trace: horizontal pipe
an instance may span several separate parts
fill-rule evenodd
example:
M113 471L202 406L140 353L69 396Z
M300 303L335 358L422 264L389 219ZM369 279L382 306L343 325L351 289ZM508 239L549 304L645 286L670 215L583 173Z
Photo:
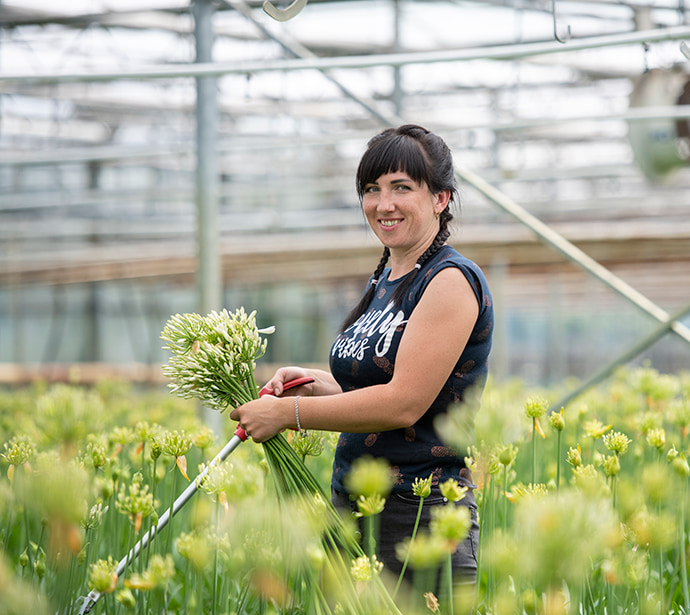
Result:
M556 42L532 43L463 49L354 56L287 59L270 61L262 60L222 63L203 63L157 66L133 70L124 70L113 72L54 73L14 75L0 75L0 84L13 85L28 83L55 83L158 79L156 78L216 77L228 74L252 74L277 71L284 72L299 70L359 69L380 66L395 66L480 60L513 60L556 53L567 53L583 50L626 45L690 39L690 25L599 36L570 40L566 45Z

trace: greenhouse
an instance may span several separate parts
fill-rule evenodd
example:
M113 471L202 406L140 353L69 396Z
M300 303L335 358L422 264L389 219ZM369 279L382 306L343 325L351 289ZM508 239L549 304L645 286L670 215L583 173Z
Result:
M97 592L88 608L108 613L424 613L688 613L687 465L690 398L690 15L680 0L72 0L0 0L0 540L0 612L88 612L78 598ZM452 151L460 198L447 242L482 268L491 289L495 321L487 381L470 448L461 437L463 418L448 413L447 443L473 470L480 528L478 577L472 598L443 584L433 596L401 595L395 580L336 522L325 531L330 547L349 556L334 562L308 518L320 516L292 492L327 498L336 440L333 432L310 432L310 442L287 430L277 446L247 442L222 463L212 463L236 425L189 382L172 387L175 314L239 319L255 342L250 387L226 406L254 398L279 365L328 370L332 343L380 261L381 245L367 223L354 178L370 138L388 126L416 123L442 136ZM264 499L276 497L305 527L284 527ZM268 532L264 551L226 534L232 523L248 536ZM201 492L172 520L172 504L188 484ZM152 539L135 561L120 560L144 535ZM172 522L152 536L166 510Z

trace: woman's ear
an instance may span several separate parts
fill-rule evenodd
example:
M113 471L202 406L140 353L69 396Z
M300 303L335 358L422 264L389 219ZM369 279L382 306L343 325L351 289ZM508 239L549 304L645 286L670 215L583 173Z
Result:
M450 190L443 190L435 195L434 211L437 216L447 207L450 199Z

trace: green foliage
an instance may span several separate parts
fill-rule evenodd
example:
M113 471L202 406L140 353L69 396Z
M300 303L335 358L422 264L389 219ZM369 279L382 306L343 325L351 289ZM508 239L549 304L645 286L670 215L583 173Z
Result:
M690 613L687 572L690 399L690 374L664 375L647 368L622 370L610 381L561 408L544 411L563 391L528 390L520 383L490 384L476 419L475 444L467 448L465 421L451 416L443 428L449 444L466 453L475 484L480 526L479 572L474 597L414 595L414 587L387 592L397 579L388 578L373 550L353 555L334 547L334 531L354 537L348 519L336 527L321 496L278 499L263 447L247 441L223 465L212 467L200 492L176 515L174 528L152 541L118 578L113 577L114 566L153 525L188 484L182 469L193 479L232 435L233 425L228 421L224 434L214 434L200 421L196 401L174 397L164 390L136 390L121 383L103 383L93 388L37 384L25 389L0 390L0 604L2 613L76 613L76 601L94 587L103 593L92 612L119 613L353 614L399 613L414 615L436 609L445 614L467 612L469 599L476 613ZM462 540L468 520L451 518L452 508L435 516L433 527L398 545L400 556L416 574L445 563L448 545ZM315 434L307 449L296 452L327 494L335 441L333 434ZM387 497L388 479L385 469L364 465L353 479L368 498ZM534 426L540 419L543 438Z

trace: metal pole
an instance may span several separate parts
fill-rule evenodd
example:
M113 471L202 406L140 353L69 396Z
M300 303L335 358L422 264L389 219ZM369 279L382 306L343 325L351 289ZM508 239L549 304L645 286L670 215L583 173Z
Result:
M218 114L216 78L210 76L196 78L197 161L196 166L197 246L197 275L198 309L202 315L220 309L222 304L222 280L219 229L218 219L219 199L217 145ZM194 0L192 7L195 23L196 63L212 63L212 51L214 42L213 19L215 11L213 0ZM199 410L203 420L216 433L221 433L222 427L220 414L200 404Z
M199 310L204 314L221 308L222 284L220 262L220 252L218 232L218 209L219 205L218 180L218 166L216 148L218 116L216 92L216 79L212 77L200 77L196 79L197 89L196 113L197 127L197 154L196 177L198 276ZM192 8L195 20L196 59L199 64L212 61L213 34L212 21L215 10L212 0L195 0Z

